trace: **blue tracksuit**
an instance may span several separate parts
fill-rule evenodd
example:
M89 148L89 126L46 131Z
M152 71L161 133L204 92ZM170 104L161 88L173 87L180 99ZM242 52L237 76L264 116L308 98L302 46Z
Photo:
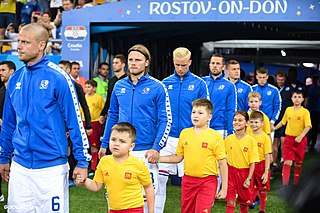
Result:
M66 137L66 126L68 127L73 146L73 152L75 157L78 161L78 167L86 169L91 158L87 151L89 145L87 137L82 124L78 101L73 83L69 75L62 70L56 65L51 62L44 56L41 60L30 66L26 65L13 73L8 83L3 118L3 122L0 143L1 141L0 162L2 164L9 163L12 156L12 152L14 152L14 161L24 167L30 169L38 169L61 165L67 163L68 147L68 141Z
M147 74L139 79L136 85L133 84L129 77L124 78L116 83L111 96L111 99L106 126L103 138L101 140L102 143L101 148L107 148L109 141L112 127L117 123L122 122L129 122L134 125L137 131L137 136L135 144L134 151L154 149L160 151L165 146L170 130L172 121L169 97L166 89L163 83Z
M279 116L281 108L281 102L282 102L279 90L274 86L267 83L263 86L263 87L258 84L256 84L252 86L253 91L259 92L261 96L262 100L262 105L260 106L260 110L266 114L270 120L270 122L271 122L275 123L277 120Z
M183 77L181 80L180 77L176 72L163 80L163 82L167 88L169 95L172 114L173 120L171 130L169 135L172 137L178 138L181 131L185 128L194 126L193 125L191 120L192 104L193 101L199 98L205 98L209 99L209 95L207 86L203 79L193 74L189 71Z
M237 93L237 110L241 110L248 111L249 109L248 100L248 96L251 91L252 93L252 89L251 86L247 83L243 81L240 79L238 79L235 83L235 85Z
M214 79L211 74L203 78L207 84L210 96L210 99L214 107L212 115L212 118L210 122L210 127L216 130L227 130L228 135L233 134L233 124L232 126L233 117L237 107L237 99L235 86L233 83L226 79L221 75L215 80Z

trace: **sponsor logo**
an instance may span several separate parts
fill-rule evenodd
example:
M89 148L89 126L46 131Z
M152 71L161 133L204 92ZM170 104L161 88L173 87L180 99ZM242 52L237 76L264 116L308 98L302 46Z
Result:
M173 89L173 85L168 85L168 90L172 90Z
M40 84L39 90L40 89L47 89L48 87L49 81L47 80L42 80Z
M127 179L131 179L132 177L132 173L128 172L125 172L124 178Z
M243 91L243 89L242 88L238 88L238 93L242 93Z
M64 32L65 39L68 41L81 41L85 40L88 33L87 32L86 28L83 26L67 26Z
M125 94L126 92L126 88L121 88L120 93Z
M267 95L269 96L273 93L271 91L267 91Z
M248 147L244 147L243 151L246 152L248 152Z
M15 89L21 89L21 82L17 82L16 85Z
M290 89L290 87L286 87L285 90L285 91L289 91Z
M262 144L259 142L258 143L258 147L261 147Z
M207 148L208 147L208 143L206 142L202 142L202 148Z

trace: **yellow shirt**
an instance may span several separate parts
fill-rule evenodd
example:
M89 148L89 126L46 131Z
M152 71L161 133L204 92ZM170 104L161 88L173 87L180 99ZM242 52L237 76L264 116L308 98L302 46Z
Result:
M287 124L285 132L286 135L293 136L299 136L307 126L308 126L312 127L311 123L310 114L308 110L303 107L301 107L296 111L295 112L294 107L288 107L286 110L281 122L283 125Z
M16 1L14 0L1 0L0 3L0 12L3 13L11 13L15 14L16 12Z
M217 160L220 160L226 157L224 145L222 137L218 132L210 128L208 128L202 132L198 134L195 133L193 127L191 128L187 128L182 131L179 138L178 146L176 152L177 155L184 156L184 173L189 176L202 178L211 175L218 175Z
M270 121L266 114L259 110L263 115L264 120L263 123L262 130L268 135L270 135L271 131L270 126ZM247 128L247 133L251 135L253 132L253 131L250 126L249 124ZM250 116L252 111L248 111L248 115Z
M269 136L264 132L262 130L262 133L257 135L254 135L252 131L252 133L250 133L250 137L251 136L256 140L258 148L259 157L260 161L265 160L265 155L268 154L272 153L272 148L270 136Z
M89 108L91 119L92 122L99 121L100 115L101 112L104 106L104 100L101 95L95 94L91 97L87 95L85 97Z
M144 162L135 157L130 155L126 160L120 163L115 161L112 155L102 157L96 169L95 175L93 180L100 183L104 183L106 187L109 198L109 204L111 210L124 210L130 208L135 208L144 206L144 201L142 191L142 186L150 185L151 181L150 173Z
M255 139L248 135L244 136L243 138L239 140L234 134L228 136L225 140L225 144L227 156L227 161L229 165L234 167L237 168L249 168L250 163L260 162L259 157L257 145L257 143Z

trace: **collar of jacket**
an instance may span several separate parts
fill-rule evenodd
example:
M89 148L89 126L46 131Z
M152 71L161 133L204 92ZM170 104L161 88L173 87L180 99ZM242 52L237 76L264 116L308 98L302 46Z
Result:
M149 79L150 75L147 73L144 75L139 79L138 78L138 82L137 84L139 84L139 82L145 81L145 80ZM129 81L132 85L132 81L129 75L128 77L127 75L126 80Z
M215 79L214 80L213 75L210 71L210 78L214 81L219 80L223 78L224 78L222 74L223 73L219 74L221 75L219 76Z
M46 54L44 54L44 55L40 60L33 64L29 66L30 65L25 64L26 68L30 71L36 71L44 67L42 66L50 60L46 57Z
M183 79L188 77L190 74L190 70L188 70L188 71L183 77ZM180 79L180 77L177 73L175 69L174 71L174 75L178 78Z

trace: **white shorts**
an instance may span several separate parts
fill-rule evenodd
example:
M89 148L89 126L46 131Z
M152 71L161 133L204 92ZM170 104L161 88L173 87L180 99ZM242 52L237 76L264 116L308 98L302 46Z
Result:
M169 174L173 175L177 175L180 177L182 177L184 173L184 161L183 161L177 164L159 163L159 170L163 170L169 172ZM160 156L172 155L176 153L176 151L178 144L179 138L169 137L171 136L169 136L165 147L160 151Z
M131 155L136 157L141 160L144 161L147 166L149 170L154 188L155 193L157 193L158 189L158 185L159 185L158 179L159 171L158 164L154 164L148 163L147 158L146 160L145 155L147 151L148 150L142 150L140 151L131 151L130 153Z
M28 169L20 165L13 161L10 170L10 174L8 196L8 203L7 208L9 213L32 213L36 212L55 213L65 213L69 212L68 179L68 172L69 168L68 163L62 165L40 169Z
M216 130L217 132L221 134L222 138L225 139L226 138L228 133L227 134L227 130Z

